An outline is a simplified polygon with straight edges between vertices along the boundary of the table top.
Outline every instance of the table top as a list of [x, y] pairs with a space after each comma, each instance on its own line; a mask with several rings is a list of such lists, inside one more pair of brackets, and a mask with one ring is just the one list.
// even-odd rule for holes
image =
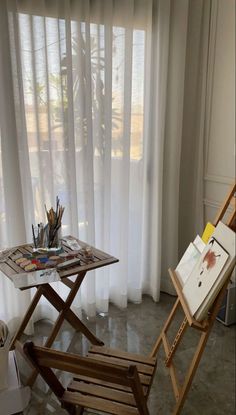
[[[76, 258], [80, 259], [80, 264], [72, 264], [65, 268], [61, 269], [55, 267], [61, 279], [62, 278], [72, 276], [80, 273], [85, 272], [114, 263], [118, 262], [118, 259], [96, 248], [89, 245], [89, 247], [92, 249], [93, 257], [88, 259], [81, 248], [76, 256]], [[2, 257], [4, 257], [4, 261], [0, 262], [0, 271], [1, 271], [14, 282], [14, 277], [18, 276], [18, 275], [23, 273], [28, 274], [15, 262], [14, 258], [19, 254], [28, 255], [33, 253], [33, 244], [26, 244], [11, 248], [6, 251], [2, 252]], [[66, 243], [66, 239], [71, 238], [77, 241], [82, 248], [88, 247], [88, 244], [87, 244], [72, 236], [67, 236], [62, 242], [62, 248], [65, 253], [70, 253], [71, 249]]]

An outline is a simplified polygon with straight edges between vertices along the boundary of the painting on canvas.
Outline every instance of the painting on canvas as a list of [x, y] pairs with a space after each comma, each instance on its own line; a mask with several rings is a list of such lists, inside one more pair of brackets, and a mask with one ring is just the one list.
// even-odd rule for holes
[[184, 286], [183, 291], [185, 297], [188, 303], [190, 310], [193, 315], [201, 305], [207, 295], [210, 291], [226, 262], [229, 256], [225, 249], [212, 237], [209, 241], [202, 253], [197, 263]]
[[214, 301], [220, 290], [223, 286], [224, 283], [231, 273], [235, 265], [235, 258], [236, 250], [235, 243], [236, 243], [234, 230], [232, 230], [222, 222], [219, 222], [212, 236], [221, 244], [228, 253], [229, 257], [226, 263], [207, 296], [199, 308], [194, 316], [199, 322], [206, 316], [207, 312]]

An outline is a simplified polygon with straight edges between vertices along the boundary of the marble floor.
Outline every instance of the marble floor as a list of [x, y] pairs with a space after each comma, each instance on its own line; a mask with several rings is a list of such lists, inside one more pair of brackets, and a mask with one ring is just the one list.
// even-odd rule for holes
[[[235, 345], [236, 331], [235, 326], [227, 327], [216, 321], [209, 339], [206, 348], [183, 409], [182, 415], [235, 415]], [[148, 354], [151, 350], [164, 322], [167, 317], [175, 299], [168, 295], [162, 293], [160, 302], [155, 304], [149, 296], [144, 296], [142, 304], [129, 304], [127, 309], [121, 310], [110, 304], [109, 315], [98, 315], [95, 319], [87, 320], [84, 316], [84, 322], [94, 333], [108, 345], [135, 353]], [[148, 402], [151, 415], [171, 415], [174, 402], [169, 376], [163, 364], [164, 354], [161, 349], [159, 356], [159, 364]], [[51, 414], [62, 415], [67, 413], [60, 408], [59, 403], [39, 376], [32, 390], [32, 396], [30, 404], [23, 415], [47, 415]], [[80, 334], [75, 332], [68, 324], [64, 325], [54, 344], [53, 348], [79, 353], [86, 354], [89, 344]], [[178, 375], [181, 380], [181, 371], [187, 368], [187, 364], [193, 353], [198, 337], [196, 331], [189, 329], [181, 345], [178, 355], [175, 359]], [[32, 339], [38, 344], [42, 344], [50, 332], [53, 323], [44, 320], [35, 324], [35, 333]], [[19, 356], [20, 371], [23, 381], [27, 375], [29, 369]], [[61, 374], [62, 383], [68, 382], [67, 375]], [[176, 324], [181, 321], [182, 315], [178, 314]], [[176, 328], [174, 323], [173, 327], [173, 337]]]

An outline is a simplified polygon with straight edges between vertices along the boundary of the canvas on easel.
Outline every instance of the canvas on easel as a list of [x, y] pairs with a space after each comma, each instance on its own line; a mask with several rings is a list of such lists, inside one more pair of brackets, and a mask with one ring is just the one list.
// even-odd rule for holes
[[[215, 237], [215, 232], [208, 242], [208, 243], [183, 288], [183, 293], [193, 316], [195, 314], [204, 301], [206, 297], [211, 298], [211, 290], [218, 278], [222, 279], [228, 267], [227, 261], [230, 255], [226, 250], [223, 245], [218, 242]], [[220, 231], [226, 233], [230, 239], [234, 240], [234, 236], [229, 232], [227, 232], [227, 226]], [[224, 269], [224, 273], [220, 272]], [[210, 307], [210, 300], [209, 302], [208, 301]]]
[[232, 272], [235, 264], [235, 255], [236, 251], [235, 242], [236, 242], [235, 237], [235, 232], [223, 223], [219, 222], [213, 234], [215, 239], [225, 248], [229, 255], [227, 261], [220, 274], [213, 285], [210, 291], [201, 305], [195, 314], [196, 320], [201, 321], [206, 315], [209, 308], [213, 303], [219, 292], [223, 286], [228, 277]]

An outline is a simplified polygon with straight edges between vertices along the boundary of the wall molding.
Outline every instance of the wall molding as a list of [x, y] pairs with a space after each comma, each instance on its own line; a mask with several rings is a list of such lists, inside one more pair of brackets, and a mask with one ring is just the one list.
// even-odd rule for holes
[[207, 206], [215, 209], [219, 209], [221, 205], [220, 203], [214, 200], [209, 199], [205, 198], [206, 199], [203, 199], [204, 206]]
[[[206, 206], [219, 210], [219, 209], [222, 205], [222, 203], [215, 200], [211, 199], [204, 198], [203, 201], [204, 206]], [[227, 211], [229, 212], [233, 211], [233, 207], [231, 206], [229, 206]]]
[[234, 182], [234, 178], [232, 177], [223, 176], [212, 174], [206, 174], [204, 178], [204, 182], [205, 181], [211, 182], [218, 183], [225, 185], [232, 185]]

